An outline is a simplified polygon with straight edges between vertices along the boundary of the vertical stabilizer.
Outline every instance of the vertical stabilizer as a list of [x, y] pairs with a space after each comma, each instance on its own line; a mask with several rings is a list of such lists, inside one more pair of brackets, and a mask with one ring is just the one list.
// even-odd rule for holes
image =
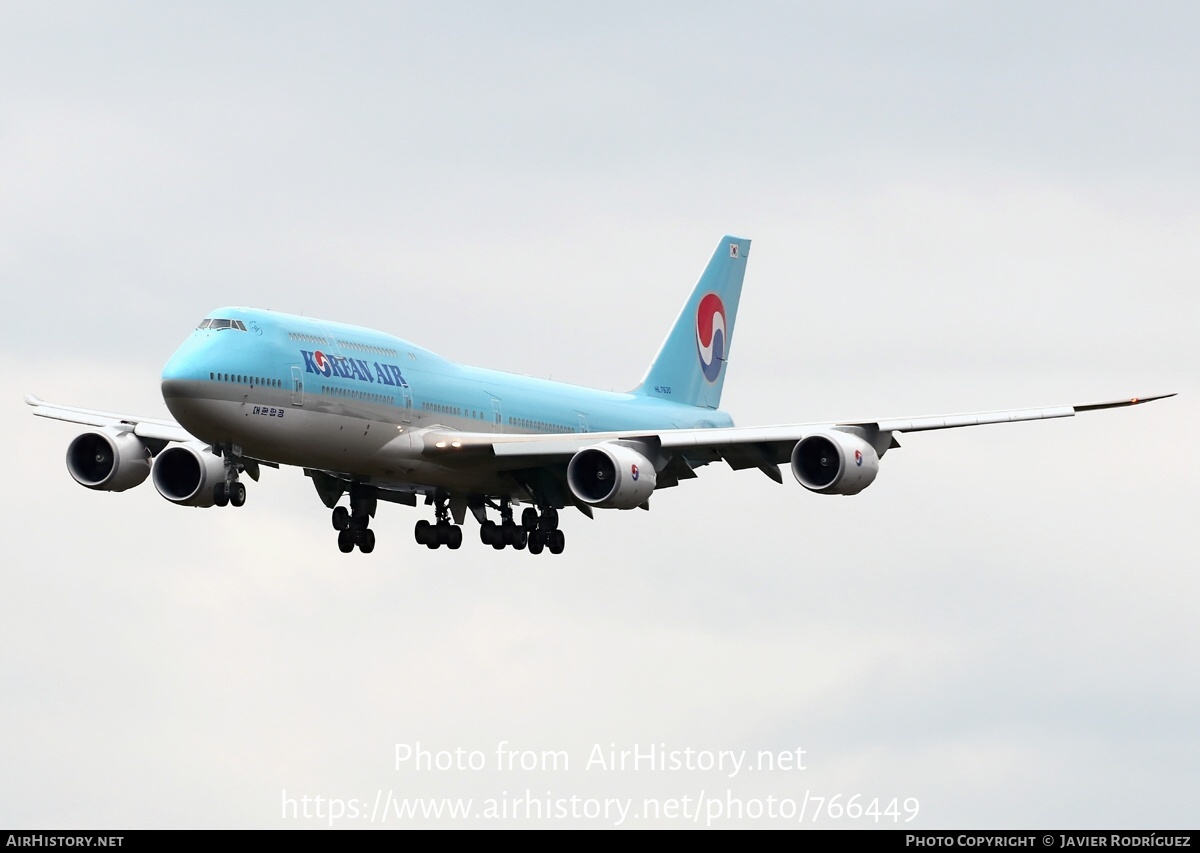
[[717, 408], [720, 400], [743, 281], [750, 240], [725, 235], [721, 241], [635, 393], [641, 395], [700, 407]]

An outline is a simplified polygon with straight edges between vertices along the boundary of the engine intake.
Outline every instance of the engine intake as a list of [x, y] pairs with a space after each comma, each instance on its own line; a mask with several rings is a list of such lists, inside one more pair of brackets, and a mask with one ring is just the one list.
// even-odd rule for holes
[[202, 507], [211, 506], [215, 503], [213, 489], [216, 484], [225, 480], [224, 460], [212, 453], [208, 446], [196, 443], [170, 446], [158, 455], [153, 466], [153, 482], [159, 493], [168, 500], [180, 505]]
[[652, 464], [645, 456], [629, 447], [612, 443], [602, 443], [576, 451], [569, 464], [567, 475], [568, 484], [575, 497], [587, 504], [603, 508], [633, 509], [648, 500], [656, 485], [656, 472]]
[[856, 436], [838, 431], [828, 431], [806, 436], [796, 444], [791, 455], [791, 468], [798, 482], [810, 491], [826, 494], [850, 495], [859, 493], [873, 482], [878, 472], [879, 459], [875, 449], [869, 444]]
[[123, 491], [140, 484], [149, 476], [151, 469], [151, 451], [132, 433], [106, 429], [81, 434], [69, 444], [66, 455], [66, 462], [69, 473], [79, 484], [92, 489], [106, 491]]

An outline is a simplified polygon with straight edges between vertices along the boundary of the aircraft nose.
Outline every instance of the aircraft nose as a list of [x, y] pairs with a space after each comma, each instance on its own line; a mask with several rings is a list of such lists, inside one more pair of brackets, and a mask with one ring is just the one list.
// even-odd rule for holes
[[194, 338], [190, 338], [180, 346], [163, 367], [161, 377], [164, 396], [168, 396], [168, 391], [177, 388], [179, 384], [200, 379], [208, 379], [209, 373], [202, 359], [202, 346]]
[[184, 347], [173, 354], [163, 367], [161, 377], [164, 382], [175, 380], [183, 380], [195, 378], [195, 360], [192, 354], [184, 351]]
[[187, 372], [186, 368], [187, 360], [180, 357], [179, 353], [175, 353], [167, 362], [162, 369], [161, 378], [164, 383], [172, 380], [185, 378]]

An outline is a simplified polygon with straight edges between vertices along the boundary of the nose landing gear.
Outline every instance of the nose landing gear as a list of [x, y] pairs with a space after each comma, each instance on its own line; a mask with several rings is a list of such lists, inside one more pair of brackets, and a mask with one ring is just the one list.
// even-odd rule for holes
[[222, 507], [229, 505], [240, 507], [245, 504], [247, 492], [244, 484], [240, 482], [239, 475], [246, 467], [241, 460], [240, 451], [236, 446], [228, 450], [218, 445], [213, 448], [215, 452], [222, 456], [224, 465], [224, 479], [213, 486], [213, 500], [215, 505]]

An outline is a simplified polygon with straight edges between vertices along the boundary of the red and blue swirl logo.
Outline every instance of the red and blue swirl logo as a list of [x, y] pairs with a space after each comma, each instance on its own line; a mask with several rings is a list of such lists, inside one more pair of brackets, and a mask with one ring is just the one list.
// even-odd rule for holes
[[714, 293], [708, 293], [701, 298], [697, 311], [696, 322], [696, 338], [700, 365], [705, 379], [710, 383], [715, 383], [720, 373], [726, 352], [727, 327], [725, 310], [722, 300]]
[[314, 352], [312, 357], [318, 372], [328, 378], [332, 373], [331, 364], [327, 356], [322, 351], [318, 350]]

